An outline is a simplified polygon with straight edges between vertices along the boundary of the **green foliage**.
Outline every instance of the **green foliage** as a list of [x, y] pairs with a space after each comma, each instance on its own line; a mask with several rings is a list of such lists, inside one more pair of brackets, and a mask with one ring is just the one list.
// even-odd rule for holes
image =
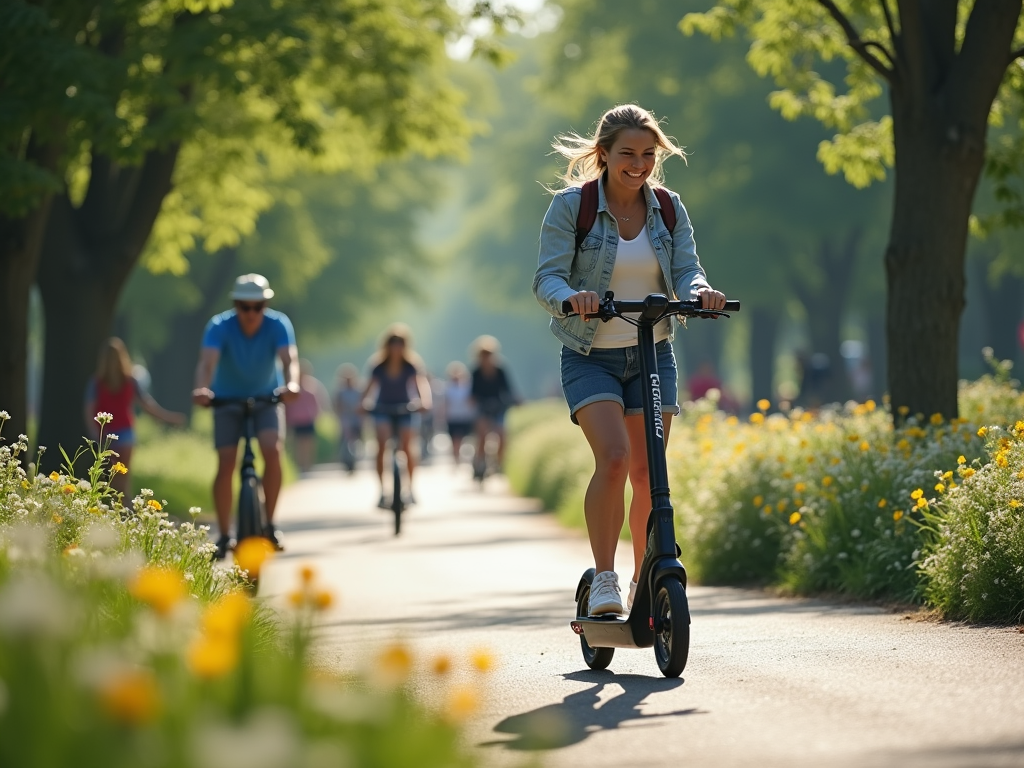
[[[690, 404], [673, 423], [668, 458], [683, 559], [697, 582], [723, 584], [772, 584], [798, 594], [843, 593], [859, 598], [925, 601], [953, 617], [1019, 622], [1022, 609], [1019, 574], [1024, 562], [1024, 529], [1018, 509], [1024, 507], [1024, 490], [1019, 474], [1024, 423], [1015, 421], [1024, 408], [1024, 396], [1001, 365], [996, 373], [960, 387], [961, 410], [977, 423], [915, 415], [896, 431], [888, 414], [872, 402], [814, 413], [794, 410], [786, 414], [756, 412], [747, 423], [722, 413], [706, 400]], [[510, 449], [509, 476], [517, 492], [535, 495], [569, 524], [583, 525], [582, 497], [572, 491], [585, 486], [593, 467], [584, 439], [567, 421], [544, 418], [555, 406], [530, 406]], [[991, 460], [981, 468], [987, 450], [976, 423], [1015, 424], [1010, 435], [989, 427]]]
[[[110, 490], [102, 450], [88, 471], [88, 483], [65, 472], [36, 476], [23, 463], [27, 447], [19, 440], [0, 452], [0, 763], [28, 768], [72, 764], [89, 768], [149, 765], [168, 768], [209, 768], [226, 765], [319, 765], [468, 766], [474, 762], [462, 747], [458, 722], [471, 714], [479, 695], [475, 687], [447, 685], [436, 676], [454, 665], [451, 659], [435, 662], [431, 698], [410, 694], [415, 658], [399, 643], [384, 647], [366, 676], [324, 669], [312, 650], [314, 619], [334, 601], [309, 567], [297, 569], [289, 612], [273, 617], [242, 591], [242, 571], [214, 566], [205, 530], [188, 523], [175, 527], [153, 498], [141, 494], [126, 508]], [[478, 670], [491, 662], [473, 659]]]

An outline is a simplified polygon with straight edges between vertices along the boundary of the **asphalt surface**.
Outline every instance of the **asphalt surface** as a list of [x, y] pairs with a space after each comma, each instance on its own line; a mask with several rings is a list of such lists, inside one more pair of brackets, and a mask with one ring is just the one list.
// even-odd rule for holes
[[[483, 492], [469, 479], [467, 467], [424, 467], [415, 488], [420, 503], [408, 511], [402, 537], [393, 537], [391, 512], [378, 510], [376, 478], [366, 471], [347, 476], [325, 468], [285, 489], [277, 521], [287, 537], [287, 552], [273, 562], [262, 580], [261, 594], [279, 603], [296, 584], [299, 564], [313, 564], [320, 582], [338, 595], [338, 604], [321, 617], [321, 648], [326, 660], [349, 668], [365, 664], [385, 645], [398, 640], [412, 647], [422, 668], [438, 652], [456, 659], [456, 677], [481, 681], [486, 695], [467, 732], [484, 765], [664, 766], [1024, 766], [1024, 634], [1014, 628], [964, 627], [871, 607], [774, 598], [757, 591], [691, 586], [688, 592], [693, 619], [690, 661], [681, 679], [662, 679], [652, 649], [618, 650], [608, 672], [588, 671], [568, 624], [574, 614], [574, 591], [580, 575], [591, 564], [588, 544], [579, 533], [563, 529], [532, 502], [509, 495], [500, 477], [489, 479]], [[468, 652], [487, 647], [498, 662], [488, 675], [465, 671]], [[437, 680], [424, 672], [415, 683], [425, 697], [437, 696]], [[624, 583], [629, 574], [627, 547], [620, 547], [619, 571]]]

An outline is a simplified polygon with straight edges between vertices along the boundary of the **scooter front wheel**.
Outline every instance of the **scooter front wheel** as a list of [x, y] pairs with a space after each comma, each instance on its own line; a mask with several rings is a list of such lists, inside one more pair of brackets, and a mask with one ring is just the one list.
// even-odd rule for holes
[[660, 582], [654, 603], [654, 614], [653, 619], [655, 632], [654, 647], [658, 665], [664, 676], [671, 678], [678, 677], [685, 668], [688, 658], [690, 627], [688, 603], [682, 582], [676, 578], [668, 577]]
[[[585, 635], [580, 634], [581, 649], [585, 662], [590, 669], [597, 670], [607, 669], [611, 662], [614, 654], [614, 648], [594, 648], [588, 644]], [[577, 604], [577, 617], [589, 617], [590, 583], [582, 588]]]

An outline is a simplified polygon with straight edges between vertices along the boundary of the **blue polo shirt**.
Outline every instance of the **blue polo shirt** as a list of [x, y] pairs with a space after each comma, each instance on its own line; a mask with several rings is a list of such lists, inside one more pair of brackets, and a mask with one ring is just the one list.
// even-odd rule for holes
[[289, 318], [284, 314], [271, 309], [264, 310], [263, 321], [255, 334], [250, 337], [243, 332], [234, 309], [215, 315], [208, 323], [204, 332], [202, 347], [219, 350], [220, 355], [211, 388], [217, 397], [240, 398], [268, 395], [285, 383], [279, 365], [278, 350], [295, 344], [294, 330]]

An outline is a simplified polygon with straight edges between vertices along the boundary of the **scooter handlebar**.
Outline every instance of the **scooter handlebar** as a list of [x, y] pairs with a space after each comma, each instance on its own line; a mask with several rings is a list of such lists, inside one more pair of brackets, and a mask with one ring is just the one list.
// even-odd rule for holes
[[[740, 310], [742, 303], [738, 300], [727, 300], [722, 310], [704, 310], [700, 299], [690, 299], [686, 300], [667, 301], [662, 316], [677, 315], [696, 317], [707, 311], [736, 312]], [[611, 306], [614, 314], [641, 313], [650, 308], [651, 304], [649, 299], [627, 301], [611, 300]], [[562, 313], [567, 316], [575, 316], [576, 314], [569, 299], [562, 302]], [[605, 315], [607, 300], [601, 303], [602, 310], [594, 316], [601, 317]]]

